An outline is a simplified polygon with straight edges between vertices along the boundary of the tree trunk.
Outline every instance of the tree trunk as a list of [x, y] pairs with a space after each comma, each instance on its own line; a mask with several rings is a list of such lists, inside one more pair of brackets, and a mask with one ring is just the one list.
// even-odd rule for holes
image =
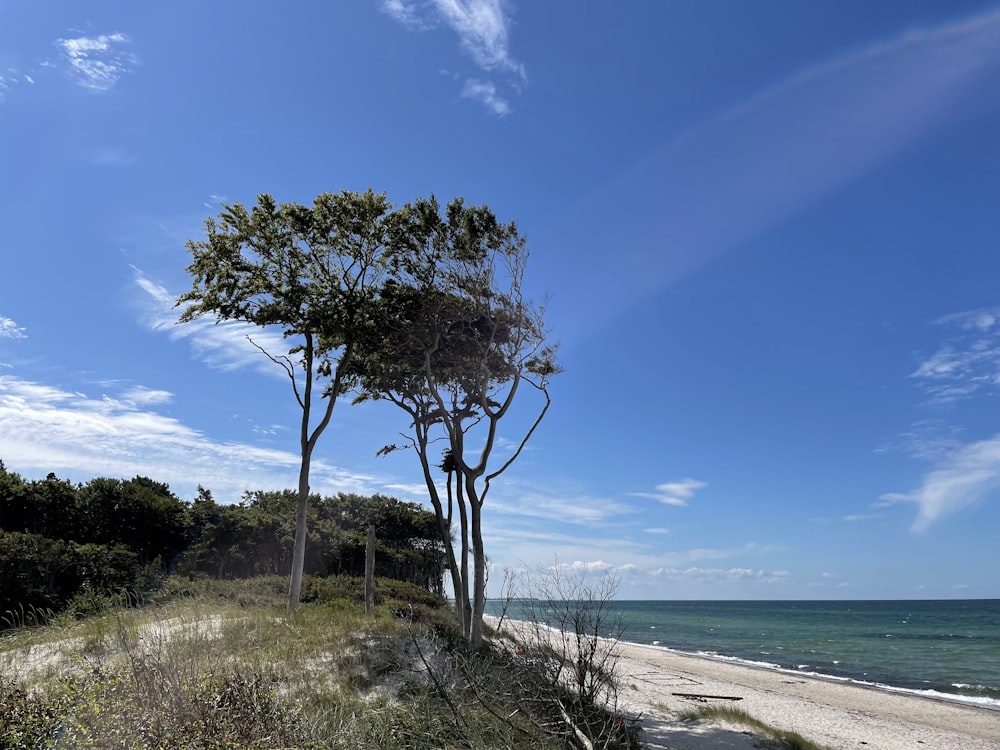
[[440, 537], [446, 553], [446, 560], [452, 581], [456, 612], [463, 635], [468, 638], [468, 626], [467, 607], [468, 599], [468, 580], [462, 576], [455, 554], [450, 533], [451, 529], [445, 517], [443, 507], [431, 472], [429, 459], [427, 453], [427, 433], [418, 433], [417, 450], [429, 495], [434, 509]]
[[470, 637], [470, 644], [473, 649], [480, 649], [483, 643], [483, 618], [485, 606], [486, 559], [482, 536], [481, 519], [481, 506], [473, 488], [469, 487], [468, 493], [471, 527], [472, 546], [474, 569], [472, 610]]
[[298, 492], [298, 504], [296, 516], [296, 525], [291, 572], [287, 612], [295, 612], [299, 606], [301, 595], [301, 589], [304, 566], [305, 547], [307, 532], [307, 514], [309, 495], [309, 486], [308, 482], [311, 453], [304, 449], [300, 468]]
[[465, 503], [465, 495], [463, 491], [463, 478], [460, 472], [456, 485], [458, 510], [460, 516], [461, 556], [460, 571], [462, 583], [462, 595], [460, 600], [456, 592], [456, 606], [461, 608], [462, 616], [463, 634], [467, 641], [471, 639], [472, 608], [469, 597], [469, 538], [468, 515]]
[[374, 584], [375, 550], [376, 543], [375, 534], [375, 527], [371, 524], [367, 529], [366, 552], [365, 577], [365, 612], [367, 616], [373, 616], [375, 607], [374, 594]]

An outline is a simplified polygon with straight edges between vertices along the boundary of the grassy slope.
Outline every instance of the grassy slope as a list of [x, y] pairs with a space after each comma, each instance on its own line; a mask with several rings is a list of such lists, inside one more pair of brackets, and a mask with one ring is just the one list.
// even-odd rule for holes
[[[282, 577], [230, 582], [171, 580], [160, 595], [137, 607], [118, 607], [81, 619], [63, 618], [42, 626], [7, 630], [0, 638], [0, 750], [48, 748], [160, 748], [173, 750], [259, 748], [529, 748], [566, 747], [566, 740], [544, 723], [554, 692], [535, 689], [530, 680], [507, 679], [517, 670], [500, 647], [491, 657], [471, 659], [461, 651], [449, 609], [432, 607], [418, 591], [393, 590], [374, 618], [366, 618], [356, 592], [328, 582], [314, 581], [305, 589], [314, 600], [289, 617], [283, 610], [287, 583]], [[763, 745], [790, 750], [814, 750], [799, 737], [782, 736], [744, 716], [716, 716], [708, 712], [683, 719], [736, 721], [750, 727]], [[607, 748], [635, 746], [613, 730]], [[509, 721], [514, 715], [531, 719]]]
[[[412, 608], [399, 601], [380, 606], [375, 618], [365, 618], [361, 605], [345, 598], [306, 604], [292, 617], [282, 611], [286, 582], [282, 579], [261, 579], [250, 582], [204, 582], [180, 596], [174, 595], [139, 608], [116, 609], [78, 621], [65, 621], [8, 632], [0, 641], [0, 748], [70, 747], [83, 748], [429, 747], [448, 737], [448, 727], [439, 721], [440, 708], [409, 653], [413, 641], [428, 643], [431, 629], [446, 627], [446, 610], [434, 611], [419, 603]], [[392, 614], [392, 610], [413, 612], [421, 622], [408, 622]]]

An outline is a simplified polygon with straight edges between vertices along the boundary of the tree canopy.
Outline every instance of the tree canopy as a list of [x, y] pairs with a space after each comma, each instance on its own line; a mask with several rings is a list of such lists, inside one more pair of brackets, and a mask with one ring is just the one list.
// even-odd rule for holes
[[[291, 611], [298, 607], [305, 554], [310, 465], [317, 442], [329, 423], [338, 397], [343, 391], [352, 361], [370, 331], [370, 311], [385, 269], [386, 217], [390, 207], [385, 196], [369, 192], [323, 193], [308, 207], [295, 203], [277, 204], [271, 196], [262, 193], [251, 211], [238, 203], [225, 206], [217, 220], [210, 218], [205, 223], [206, 239], [186, 243], [193, 260], [187, 270], [193, 278], [193, 288], [178, 299], [181, 324], [203, 315], [265, 327], [278, 326], [291, 344], [285, 353], [262, 351], [288, 375], [301, 415], [299, 428], [300, 462], [296, 527], [288, 606]], [[317, 398], [322, 403], [314, 420], [314, 402]]]
[[[527, 300], [523, 281], [529, 252], [514, 222], [501, 223], [487, 206], [472, 206], [457, 198], [443, 207], [431, 195], [393, 209], [384, 197], [370, 192], [320, 195], [311, 207], [278, 203], [262, 194], [251, 211], [236, 203], [206, 222], [206, 240], [191, 243], [193, 288], [177, 301], [183, 308], [181, 323], [202, 315], [261, 326], [278, 326], [292, 343], [287, 353], [264, 352], [287, 372], [301, 410], [300, 438], [301, 456], [289, 609], [298, 604], [307, 535], [310, 461], [318, 438], [329, 423], [337, 396], [354, 387], [360, 400], [385, 399], [400, 407], [410, 419], [409, 447], [415, 447], [443, 543], [463, 630], [475, 647], [481, 642], [487, 570], [481, 511], [493, 481], [513, 464], [549, 408], [549, 380], [560, 370], [544, 324], [544, 307]], [[538, 394], [537, 412], [524, 431], [513, 439], [514, 451], [497, 457], [498, 429], [526, 385]], [[439, 497], [430, 449], [439, 439], [448, 448], [448, 498]], [[311, 417], [315, 394], [326, 401], [314, 426]], [[459, 517], [458, 554], [451, 544], [455, 508]]]
[[[449, 549], [449, 567], [463, 629], [474, 646], [481, 643], [487, 569], [482, 533], [482, 509], [492, 481], [512, 465], [549, 408], [549, 378], [560, 371], [544, 325], [544, 308], [525, 298], [524, 277], [528, 256], [526, 244], [513, 222], [502, 224], [487, 206], [468, 206], [458, 198], [443, 209], [433, 197], [408, 204], [394, 213], [390, 224], [391, 274], [383, 288], [379, 311], [379, 345], [355, 363], [362, 399], [387, 399], [406, 412], [410, 420], [409, 446], [415, 449], [442, 534], [452, 523], [454, 506], [460, 515], [459, 554]], [[500, 460], [495, 454], [499, 427], [525, 383], [540, 396], [536, 415], [522, 435], [514, 440], [515, 449]], [[438, 438], [446, 444], [447, 508], [438, 493], [430, 450]], [[452, 474], [456, 477], [454, 496], [452, 492]], [[474, 568], [469, 574], [469, 553]]]

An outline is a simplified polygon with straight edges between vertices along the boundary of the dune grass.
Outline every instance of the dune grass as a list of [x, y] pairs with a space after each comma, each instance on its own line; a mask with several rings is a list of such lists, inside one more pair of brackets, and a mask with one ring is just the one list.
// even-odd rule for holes
[[729, 706], [711, 706], [681, 713], [678, 717], [678, 721], [714, 721], [731, 723], [746, 727], [761, 739], [762, 746], [776, 750], [829, 750], [824, 747], [816, 744], [796, 733], [775, 728], [748, 713], [742, 709]]
[[527, 704], [518, 695], [504, 647], [485, 655], [464, 653], [452, 612], [415, 591], [411, 600], [390, 586], [374, 617], [367, 617], [349, 582], [313, 581], [304, 588], [309, 599], [292, 615], [285, 613], [286, 580], [264, 578], [247, 581], [171, 580], [155, 595], [127, 601], [84, 618], [59, 617], [41, 626], [32, 622], [0, 636], [0, 748], [15, 750], [42, 748], [216, 750], [268, 748], [562, 748], [568, 745], [540, 721], [519, 720]]

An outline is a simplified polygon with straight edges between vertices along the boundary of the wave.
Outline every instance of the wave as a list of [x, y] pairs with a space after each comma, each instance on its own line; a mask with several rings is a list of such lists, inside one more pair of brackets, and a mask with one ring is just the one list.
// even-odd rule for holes
[[[651, 646], [636, 643], [632, 645], [643, 645], [676, 653], [789, 674], [802, 675], [818, 679], [861, 686], [890, 692], [916, 696], [968, 705], [1000, 711], [1000, 697], [991, 697], [987, 695], [971, 695], [963, 693], [931, 688], [909, 688], [868, 680], [830, 674], [809, 669], [810, 665], [800, 665], [793, 668], [770, 662], [731, 656], [712, 651], [699, 651], [689, 652], [658, 645]], [[986, 686], [951, 683], [955, 689], [1000, 694], [998, 690]]]

